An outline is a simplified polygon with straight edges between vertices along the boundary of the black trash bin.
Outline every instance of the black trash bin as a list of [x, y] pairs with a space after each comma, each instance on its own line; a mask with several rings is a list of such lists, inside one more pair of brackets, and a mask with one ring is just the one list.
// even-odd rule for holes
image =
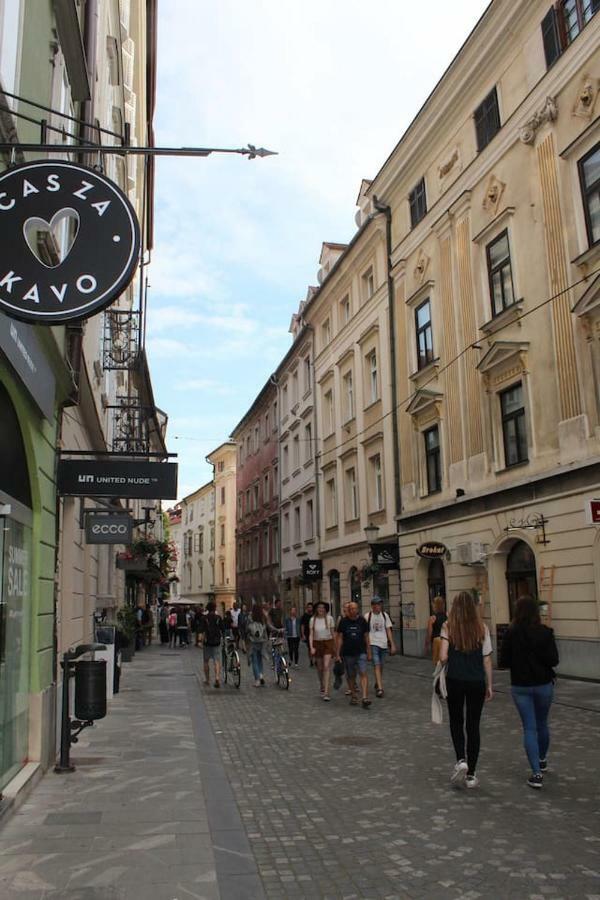
[[106, 684], [106, 660], [83, 660], [75, 663], [75, 716], [81, 721], [96, 720], [106, 717], [107, 709]]

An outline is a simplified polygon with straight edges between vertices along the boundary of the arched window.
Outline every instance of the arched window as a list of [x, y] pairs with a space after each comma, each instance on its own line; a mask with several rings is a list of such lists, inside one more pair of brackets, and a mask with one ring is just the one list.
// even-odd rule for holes
[[341, 598], [340, 575], [338, 570], [331, 570], [329, 573], [329, 587], [331, 610], [331, 614], [336, 620], [341, 612]]
[[432, 604], [435, 597], [439, 596], [446, 597], [445, 576], [444, 562], [438, 558], [434, 558], [429, 562], [428, 573], [428, 590], [430, 614], [433, 614]]
[[361, 606], [362, 594], [361, 585], [357, 569], [356, 567], [352, 567], [349, 572], [350, 598], [351, 600], [356, 602]]
[[520, 597], [527, 595], [537, 598], [538, 592], [535, 556], [529, 545], [522, 541], [517, 541], [508, 553], [506, 573], [510, 615], [511, 621], [514, 616], [516, 604]]

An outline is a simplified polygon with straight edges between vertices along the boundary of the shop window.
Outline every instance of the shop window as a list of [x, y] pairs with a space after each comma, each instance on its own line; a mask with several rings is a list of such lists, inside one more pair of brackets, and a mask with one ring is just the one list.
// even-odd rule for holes
[[506, 575], [508, 592], [510, 619], [514, 617], [517, 601], [523, 596], [531, 596], [537, 599], [538, 593], [535, 555], [529, 546], [523, 541], [517, 541], [509, 552], [507, 559]]

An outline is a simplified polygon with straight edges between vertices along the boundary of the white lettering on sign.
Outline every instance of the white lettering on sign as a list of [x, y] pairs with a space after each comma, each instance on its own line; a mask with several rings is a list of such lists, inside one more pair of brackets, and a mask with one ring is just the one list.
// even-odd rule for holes
[[94, 186], [92, 183], [82, 180], [82, 187], [78, 191], [74, 191], [73, 195], [81, 199], [87, 199], [86, 195]]
[[8, 550], [8, 568], [7, 577], [8, 597], [12, 598], [16, 597], [23, 598], [27, 595], [28, 589], [28, 575], [29, 555], [26, 549], [9, 545]]
[[[8, 204], [0, 203], [0, 210], [8, 210], [14, 207], [15, 201], [13, 197]], [[0, 192], [0, 200], [8, 196], [6, 192]]]
[[6, 274], [0, 282], [0, 287], [6, 287], [7, 293], [12, 293], [12, 288], [14, 282], [23, 280], [21, 276], [16, 276], [13, 270]]
[[67, 287], [67, 283], [63, 283], [59, 292], [56, 286], [52, 285], [50, 287], [51, 290], [59, 300], [62, 303], [64, 299]]
[[56, 174], [50, 174], [47, 179], [47, 185], [46, 190], [50, 192], [55, 192], [60, 190], [60, 185], [59, 176]]
[[38, 189], [26, 179], [24, 179], [23, 184], [23, 199], [33, 193], [39, 193]]
[[92, 275], [87, 274], [79, 277], [76, 282], [77, 288], [81, 293], [89, 293], [95, 290], [97, 286], [97, 281]]
[[116, 524], [94, 524], [91, 530], [93, 535], [126, 535], [128, 532], [128, 527], [126, 523]]
[[37, 284], [34, 284], [27, 293], [23, 295], [23, 300], [33, 300], [34, 302], [39, 304], [40, 301], [39, 296]]

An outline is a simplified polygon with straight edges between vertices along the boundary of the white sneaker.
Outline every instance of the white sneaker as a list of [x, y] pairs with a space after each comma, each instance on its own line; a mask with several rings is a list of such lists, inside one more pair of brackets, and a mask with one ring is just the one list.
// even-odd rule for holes
[[261, 683], [260, 680], [256, 680], [254, 686], [256, 687], [260, 687]]
[[466, 760], [460, 760], [455, 766], [450, 780], [453, 785], [459, 787], [464, 786], [467, 777], [468, 767]]
[[479, 784], [479, 779], [474, 775], [467, 775], [465, 785], [467, 789], [476, 788]]

